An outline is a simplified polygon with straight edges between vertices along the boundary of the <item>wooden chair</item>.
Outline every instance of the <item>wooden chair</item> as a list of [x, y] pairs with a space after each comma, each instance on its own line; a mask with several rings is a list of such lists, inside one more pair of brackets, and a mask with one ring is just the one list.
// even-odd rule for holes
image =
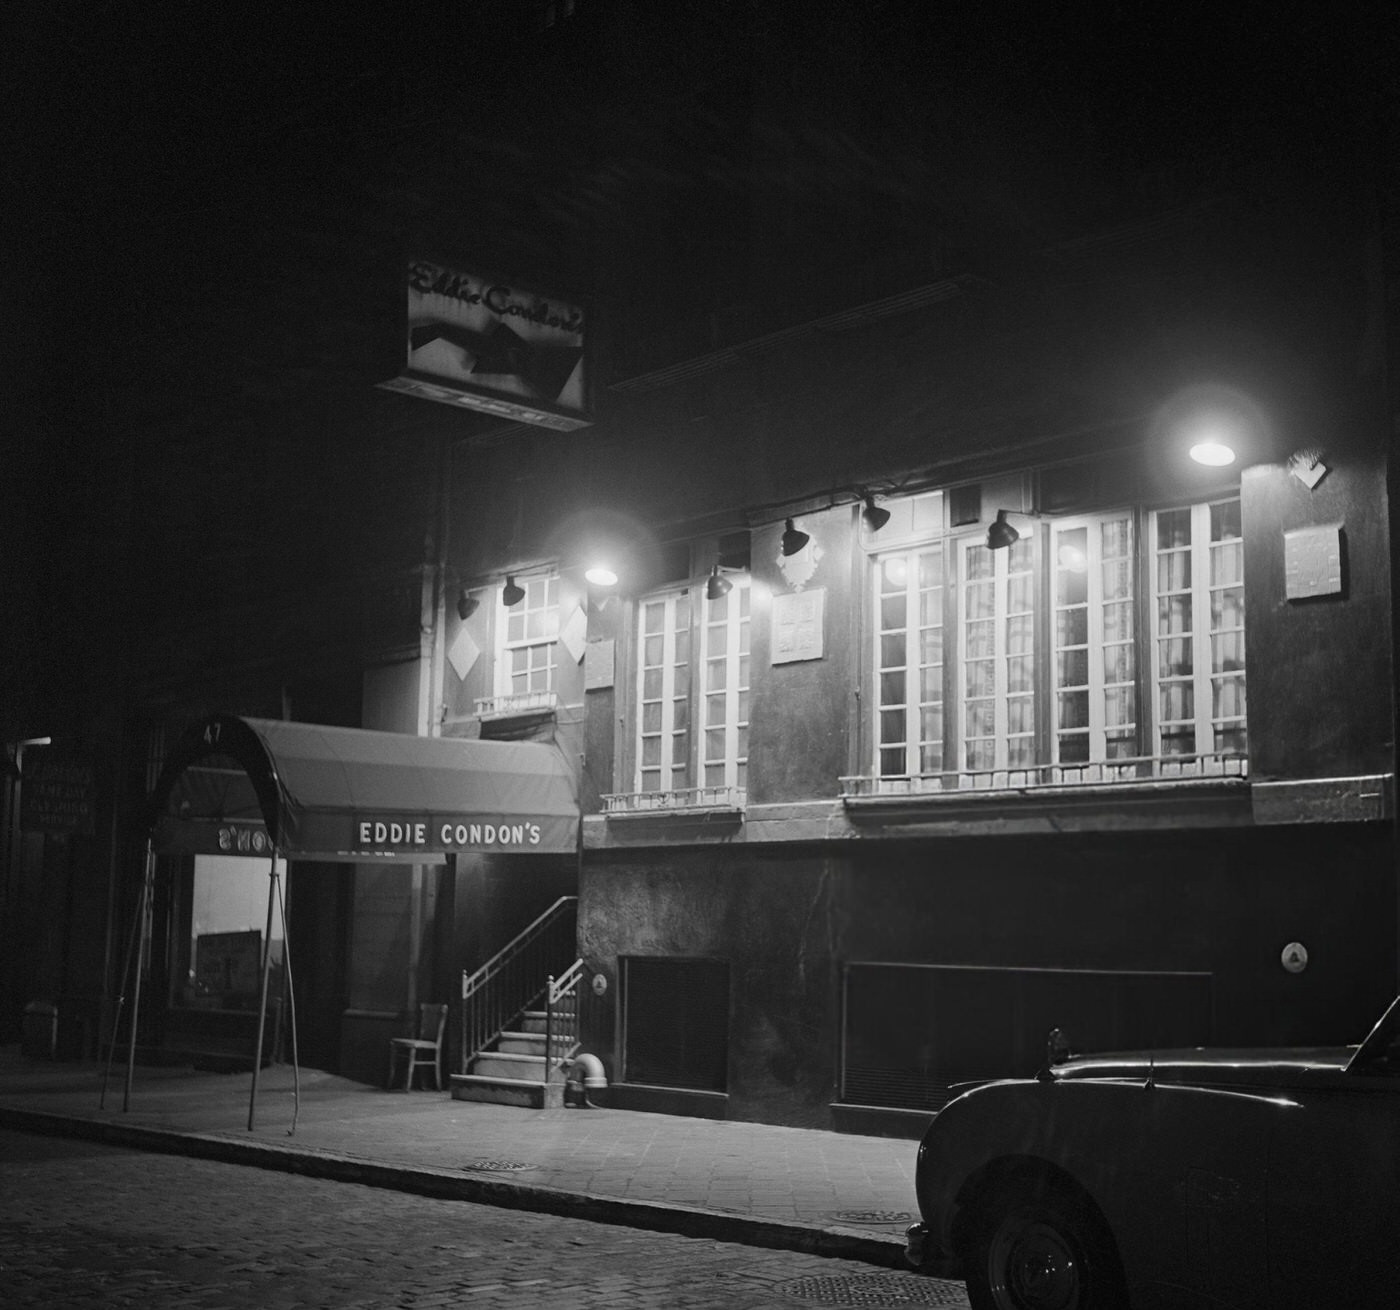
[[411, 1090], [415, 1068], [433, 1068], [437, 1090], [442, 1090], [442, 1048], [449, 1006], [445, 1004], [421, 1004], [418, 1008], [417, 1030], [414, 1036], [390, 1039], [388, 1086], [393, 1087], [397, 1062], [401, 1053], [405, 1058], [405, 1091]]

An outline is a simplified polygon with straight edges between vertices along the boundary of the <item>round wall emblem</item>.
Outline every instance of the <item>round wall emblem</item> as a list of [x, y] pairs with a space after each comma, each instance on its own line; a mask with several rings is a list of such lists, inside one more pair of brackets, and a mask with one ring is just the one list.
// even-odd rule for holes
[[1281, 962], [1285, 970], [1293, 974], [1298, 974], [1304, 971], [1308, 964], [1308, 951], [1302, 943], [1295, 941], [1285, 946], [1281, 953]]
[[591, 981], [592, 989], [596, 995], [601, 996], [606, 992], [608, 984], [606, 976], [601, 973], [595, 973]]

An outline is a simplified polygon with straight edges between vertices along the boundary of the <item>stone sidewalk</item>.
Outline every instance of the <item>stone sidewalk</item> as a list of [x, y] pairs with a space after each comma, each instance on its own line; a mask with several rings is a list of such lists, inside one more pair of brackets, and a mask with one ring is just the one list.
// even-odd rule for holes
[[273, 1066], [261, 1072], [249, 1130], [251, 1074], [220, 1074], [137, 1066], [127, 1099], [125, 1063], [115, 1065], [105, 1083], [100, 1065], [29, 1061], [13, 1047], [0, 1048], [0, 1125], [240, 1163], [310, 1175], [729, 1241], [857, 1259], [888, 1268], [902, 1268], [902, 1232], [917, 1216], [913, 1185], [917, 1142], [599, 1108], [531, 1109], [455, 1101], [446, 1092], [381, 1090], [319, 1071]]

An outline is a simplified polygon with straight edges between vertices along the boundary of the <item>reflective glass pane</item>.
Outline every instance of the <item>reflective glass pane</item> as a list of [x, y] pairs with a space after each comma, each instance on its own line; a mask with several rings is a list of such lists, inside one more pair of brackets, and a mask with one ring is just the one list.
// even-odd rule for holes
[[1234, 542], [1213, 547], [1211, 551], [1211, 583], [1215, 586], [1232, 586], [1240, 583], [1242, 579], [1243, 548], [1241, 543]]
[[1057, 657], [1057, 685], [1061, 687], [1072, 687], [1087, 686], [1089, 678], [1088, 650], [1081, 649], [1060, 652]]
[[904, 631], [882, 635], [880, 640], [881, 660], [882, 667], [887, 668], [905, 665], [906, 640]]
[[1125, 603], [1104, 604], [1102, 611], [1104, 641], [1121, 641], [1130, 640], [1134, 634], [1133, 609], [1131, 604]]
[[1110, 727], [1119, 727], [1132, 724], [1135, 719], [1135, 702], [1132, 687], [1122, 687], [1110, 689], [1104, 692], [1105, 723]]
[[1215, 542], [1240, 538], [1242, 536], [1240, 502], [1236, 500], [1212, 505], [1210, 509], [1211, 527], [1211, 540]]
[[880, 728], [880, 741], [885, 744], [891, 744], [905, 741], [905, 717], [903, 711], [881, 711], [879, 716]]
[[1089, 695], [1088, 690], [1062, 694], [1058, 698], [1058, 728], [1063, 729], [1087, 728], [1089, 724]]
[[903, 776], [905, 772], [905, 750], [901, 747], [896, 749], [882, 749], [879, 753], [880, 776], [885, 777]]
[[1159, 656], [1159, 677], [1188, 676], [1193, 670], [1193, 644], [1190, 638], [1180, 639], [1161, 640], [1158, 644]]
[[1181, 633], [1190, 632], [1192, 628], [1192, 599], [1189, 594], [1162, 598], [1158, 604], [1158, 633]]
[[970, 661], [966, 666], [965, 680], [966, 696], [971, 697], [987, 697], [993, 695], [994, 683], [994, 666], [991, 660]]
[[1007, 633], [1007, 653], [1015, 655], [1029, 652], [1033, 649], [1034, 635], [1034, 625], [1033, 616], [1025, 614], [1008, 619], [1006, 627]]
[[1058, 748], [1059, 760], [1063, 763], [1086, 763], [1090, 757], [1090, 741], [1087, 733], [1061, 734], [1058, 739]]
[[1175, 552], [1158, 556], [1157, 565], [1157, 588], [1160, 593], [1181, 591], [1189, 587], [1191, 579], [1191, 559], [1188, 552]]
[[1086, 645], [1088, 638], [1088, 615], [1086, 607], [1079, 607], [1074, 609], [1059, 611], [1056, 617], [1057, 646]]
[[881, 704], [885, 705], [902, 704], [905, 699], [905, 675], [903, 671], [897, 671], [880, 674], [879, 682]]
[[966, 630], [966, 651], [968, 658], [983, 658], [992, 656], [995, 652], [995, 627], [994, 622], [986, 620], [968, 624]]
[[1132, 645], [1124, 644], [1106, 647], [1103, 653], [1104, 661], [1104, 678], [1106, 683], [1125, 682], [1131, 681], [1135, 675], [1135, 651]]
[[1176, 549], [1189, 546], [1191, 541], [1191, 513], [1188, 507], [1187, 508], [1162, 511], [1156, 515], [1157, 537], [1157, 550]]
[[1016, 656], [1006, 660], [1007, 684], [1008, 692], [1013, 693], [1032, 691], [1034, 686], [1034, 662], [1030, 656]]
[[643, 661], [644, 666], [656, 666], [662, 662], [664, 647], [664, 638], [659, 635], [647, 637], [644, 642]]

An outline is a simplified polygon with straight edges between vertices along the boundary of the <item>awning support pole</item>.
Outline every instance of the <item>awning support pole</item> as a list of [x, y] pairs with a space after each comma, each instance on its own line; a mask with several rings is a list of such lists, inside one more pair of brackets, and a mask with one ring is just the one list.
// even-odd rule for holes
[[264, 940], [258, 1015], [248, 1118], [248, 1131], [254, 1130], [255, 1106], [262, 1060], [262, 1052], [269, 987], [274, 908], [278, 899], [277, 853], [274, 846], [270, 862], [268, 899]]
[[125, 992], [134, 959], [136, 963], [131, 1020], [131, 1033], [123, 1103], [124, 1113], [129, 1107], [141, 985], [141, 974], [149, 928], [148, 910], [150, 906], [154, 859], [151, 842], [147, 841], [142, 890], [137, 909], [134, 914], [116, 1000], [99, 1105], [105, 1109], [105, 1097], [114, 1057], [125, 1000]]
[[283, 953], [284, 991], [291, 1045], [293, 1076], [293, 1120], [287, 1135], [294, 1135], [299, 1114], [299, 1101], [300, 1095], [296, 1016], [292, 968], [290, 960], [290, 939], [285, 902], [285, 891], [281, 882], [275, 882], [278, 889], [279, 909], [283, 931]]

